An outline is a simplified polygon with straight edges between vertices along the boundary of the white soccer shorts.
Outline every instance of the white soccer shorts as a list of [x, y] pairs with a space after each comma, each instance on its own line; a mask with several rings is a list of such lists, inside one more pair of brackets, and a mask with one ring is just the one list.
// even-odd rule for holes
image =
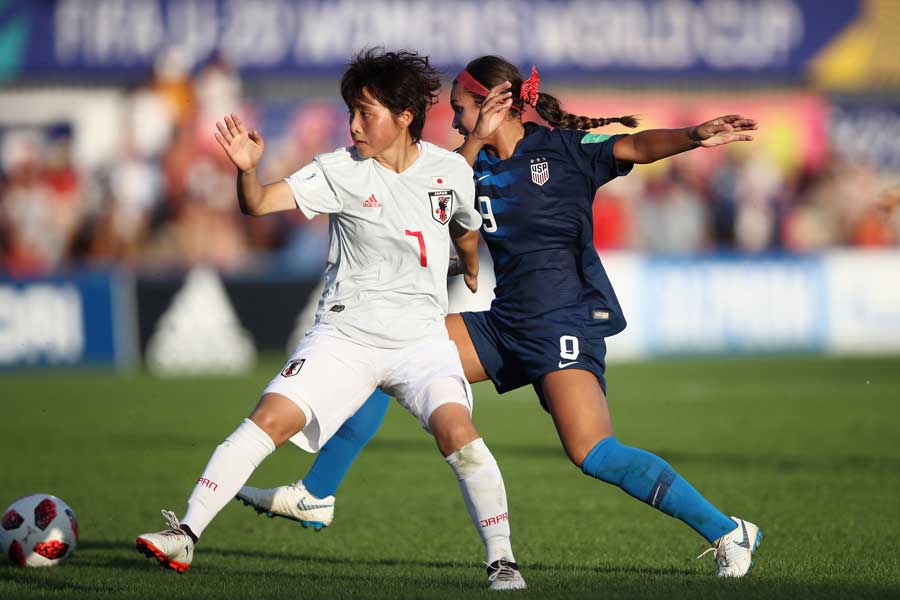
[[[263, 393], [278, 393], [292, 400], [307, 414], [308, 424], [290, 440], [305, 451], [317, 452], [334, 434], [346, 420], [354, 414], [377, 387], [395, 398], [415, 416], [428, 432], [428, 419], [438, 407], [451, 402], [462, 404], [472, 413], [472, 393], [464, 374], [456, 345], [446, 335], [429, 337], [398, 349], [377, 348], [354, 340], [332, 326], [316, 324], [301, 341], [281, 372], [272, 379]], [[447, 385], [447, 379], [460, 385]]]

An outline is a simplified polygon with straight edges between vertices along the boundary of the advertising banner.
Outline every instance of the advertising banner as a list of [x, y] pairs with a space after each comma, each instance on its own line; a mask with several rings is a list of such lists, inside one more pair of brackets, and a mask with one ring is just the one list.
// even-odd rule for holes
[[[157, 374], [172, 375], [246, 371], [255, 365], [259, 351], [274, 352], [283, 356], [312, 322], [314, 311], [304, 310], [310, 302], [316, 304], [319, 280], [297, 279], [275, 273], [241, 277], [223, 277], [212, 269], [199, 267], [184, 275], [156, 278], [140, 277], [136, 285], [140, 346], [146, 365]], [[304, 330], [297, 336], [294, 331], [299, 327]]]
[[[666, 356], [801, 353], [855, 354], [900, 352], [900, 251], [841, 251], [815, 255], [666, 257], [627, 252], [605, 252], [601, 255], [629, 323], [625, 331], [608, 340], [610, 361]], [[226, 276], [202, 267], [182, 275], [131, 278], [117, 273], [85, 273], [41, 279], [17, 280], [0, 277], [0, 369], [135, 365], [139, 349], [149, 370], [162, 375], [243, 372], [255, 366], [259, 351], [286, 356], [312, 324], [320, 290], [319, 279], [296, 279], [275, 272], [242, 277]], [[471, 295], [458, 278], [450, 281], [451, 311], [489, 309], [493, 284], [489, 262], [485, 261], [478, 295]]]
[[75, 275], [38, 279], [18, 280], [0, 277], [0, 367], [97, 366], [112, 366], [125, 367], [131, 365], [136, 357], [133, 320], [134, 312], [130, 294], [131, 280], [123, 275], [107, 273], [80, 273]]
[[900, 351], [900, 251], [834, 251], [825, 255], [829, 330], [827, 349], [835, 354], [888, 353]]
[[837, 250], [818, 255], [758, 257], [722, 256], [670, 258], [623, 252], [604, 253], [602, 257], [629, 323], [624, 332], [608, 340], [610, 360], [637, 359], [655, 356], [790, 353], [824, 353], [842, 355], [900, 352], [900, 252], [893, 250], [877, 251]]
[[642, 264], [638, 313], [643, 321], [644, 344], [650, 354], [774, 352], [809, 352], [824, 349], [827, 335], [826, 281], [821, 259], [814, 258], [749, 259], [745, 258], [683, 259], [651, 258]]
[[479, 54], [498, 54], [524, 66], [535, 64], [549, 72], [657, 75], [802, 75], [813, 59], [862, 16], [862, 0], [824, 2], [813, 0], [457, 0], [450, 2], [435, 0], [260, 0], [252, 2], [237, 0], [15, 0], [1, 9], [4, 55], [1, 71], [8, 77], [20, 75], [55, 75], [130, 78], [146, 76], [160, 51], [175, 48], [193, 68], [217, 56], [224, 56], [247, 76], [342, 71], [348, 57], [365, 47], [412, 48], [431, 56], [439, 66], [457, 68]]

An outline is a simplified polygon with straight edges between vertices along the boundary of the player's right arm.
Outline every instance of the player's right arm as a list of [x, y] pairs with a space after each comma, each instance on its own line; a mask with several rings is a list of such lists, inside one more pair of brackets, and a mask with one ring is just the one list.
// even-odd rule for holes
[[224, 117], [224, 125], [221, 121], [216, 123], [218, 131], [214, 136], [238, 169], [237, 190], [240, 208], [243, 214], [258, 216], [280, 211], [292, 210], [296, 208], [293, 194], [288, 184], [282, 181], [267, 185], [261, 184], [257, 176], [257, 167], [263, 153], [265, 143], [259, 131], [247, 131], [244, 125], [237, 115], [233, 113]]
[[507, 90], [512, 86], [510, 82], [506, 81], [492, 88], [480, 107], [479, 114], [474, 129], [467, 136], [462, 146], [456, 150], [466, 159], [470, 166], [474, 166], [478, 154], [485, 144], [486, 139], [492, 135], [499, 127], [507, 116], [512, 105], [511, 93]]

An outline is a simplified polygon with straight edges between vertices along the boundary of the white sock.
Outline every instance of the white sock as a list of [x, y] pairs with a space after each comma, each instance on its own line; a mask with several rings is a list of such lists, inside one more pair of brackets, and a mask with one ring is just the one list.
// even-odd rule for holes
[[478, 438], [445, 458], [457, 476], [468, 512], [486, 547], [488, 565], [501, 558], [514, 562], [514, 558], [511, 547], [506, 493], [501, 473], [495, 459], [481, 438]]
[[218, 512], [229, 502], [234, 499], [235, 495], [262, 461], [275, 450], [275, 445], [270, 436], [249, 419], [244, 419], [241, 425], [216, 448], [195, 487], [188, 501], [188, 509], [181, 523], [188, 526], [195, 536], [199, 537]]

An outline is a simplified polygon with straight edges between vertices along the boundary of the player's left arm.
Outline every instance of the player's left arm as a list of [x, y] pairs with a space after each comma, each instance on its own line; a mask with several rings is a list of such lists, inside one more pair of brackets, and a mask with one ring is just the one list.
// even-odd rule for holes
[[450, 224], [450, 235], [458, 256], [455, 272], [463, 275], [465, 283], [474, 294], [477, 290], [478, 271], [479, 273], [478, 250], [479, 234], [477, 229], [473, 230], [467, 229], [453, 220]]
[[755, 130], [759, 127], [756, 120], [733, 114], [719, 117], [695, 126], [679, 129], [657, 129], [642, 131], [635, 134], [624, 136], [616, 140], [613, 149], [616, 161], [645, 164], [699, 147], [714, 147], [737, 141], [751, 141], [753, 137], [743, 132]]
[[477, 290], [477, 279], [479, 270], [478, 251], [479, 230], [483, 223], [481, 213], [475, 209], [475, 192], [474, 175], [471, 167], [456, 157], [451, 174], [454, 183], [453, 188], [454, 199], [452, 216], [449, 225], [449, 232], [458, 256], [455, 267], [450, 269], [448, 273], [462, 274], [467, 286], [474, 294]]

